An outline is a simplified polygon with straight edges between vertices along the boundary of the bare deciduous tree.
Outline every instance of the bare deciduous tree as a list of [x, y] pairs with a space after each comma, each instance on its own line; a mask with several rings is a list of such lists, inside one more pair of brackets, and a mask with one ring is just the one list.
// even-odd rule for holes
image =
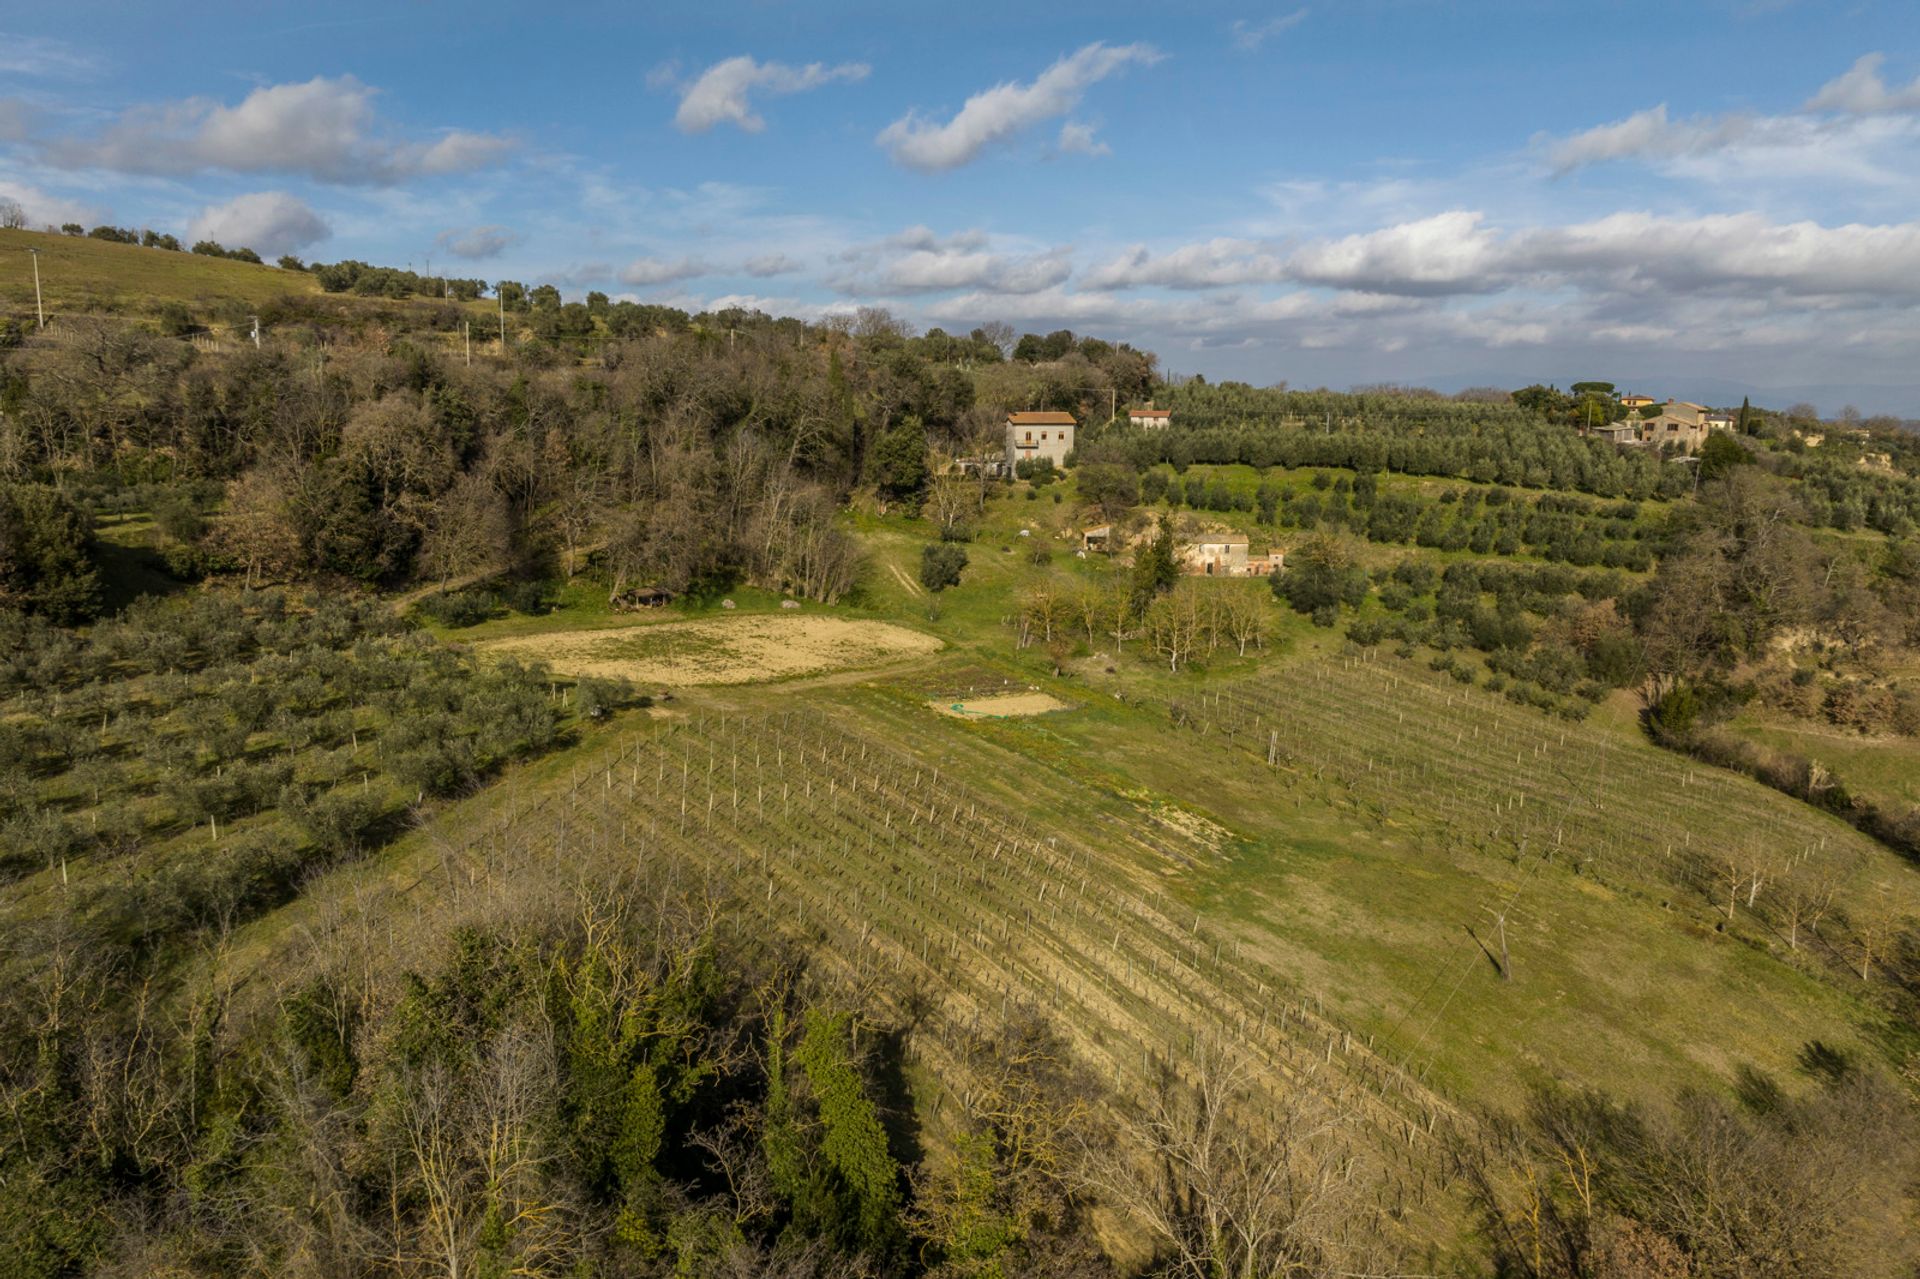
[[1373, 1246], [1359, 1230], [1372, 1178], [1343, 1142], [1341, 1118], [1301, 1091], [1268, 1092], [1258, 1087], [1252, 1062], [1228, 1047], [1205, 1044], [1180, 1070], [1164, 1068], [1157, 1087], [1137, 1106], [1124, 1110], [1117, 1141], [1087, 1148], [1081, 1174], [1092, 1193], [1148, 1228], [1172, 1261], [1171, 1273], [1201, 1279], [1261, 1279], [1276, 1276], [1331, 1277], [1369, 1273]]

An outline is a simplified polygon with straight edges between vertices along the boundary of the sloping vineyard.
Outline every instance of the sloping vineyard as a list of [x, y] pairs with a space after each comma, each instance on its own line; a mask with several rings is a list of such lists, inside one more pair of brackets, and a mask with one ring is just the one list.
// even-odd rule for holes
[[[473, 834], [421, 883], [493, 892], [543, 863], [592, 862], [689, 870], [712, 881], [717, 898], [761, 915], [764, 926], [803, 937], [828, 968], [904, 1008], [918, 999], [950, 1026], [981, 1026], [1019, 1003], [1039, 1006], [1073, 1039], [1087, 1063], [1123, 1091], [1147, 1085], [1164, 1061], [1184, 1062], [1209, 1043], [1233, 1044], [1284, 1083], [1309, 1091], [1338, 1113], [1387, 1170], [1382, 1211], [1408, 1211], [1436, 1186], [1432, 1138], [1454, 1119], [1452, 1106], [1328, 1015], [1293, 982], [1162, 887], [1177, 868], [1219, 855], [1206, 840], [1140, 814], [1056, 773], [1034, 779], [1035, 765], [978, 739], [934, 727], [917, 705], [681, 718], [629, 739], [569, 785]], [[938, 746], [912, 755], [887, 744], [937, 733]], [[1035, 820], [1070, 807], [1074, 820]]]
[[[1629, 893], [1671, 893], [1730, 920], [1737, 912], [1844, 967], [1858, 967], [1858, 925], [1899, 884], [1889, 853], [1843, 824], [1759, 786], [1641, 743], [1583, 732], [1403, 663], [1375, 661], [1372, 652], [1272, 671], [1167, 703], [1172, 724], [1202, 737], [1222, 738], [1299, 783], [1289, 793], [1353, 808], [1380, 826], [1420, 826], [1433, 833], [1432, 847], [1508, 858], [1517, 865], [1554, 865]], [[1800, 928], [1809, 912], [1821, 929]]]

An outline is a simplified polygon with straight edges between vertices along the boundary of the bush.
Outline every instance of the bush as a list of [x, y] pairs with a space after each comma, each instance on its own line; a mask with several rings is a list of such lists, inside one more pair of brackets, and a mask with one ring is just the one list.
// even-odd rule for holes
[[938, 592], [960, 583], [962, 572], [968, 562], [967, 552], [961, 547], [950, 543], [934, 543], [923, 548], [920, 580], [929, 591]]
[[531, 616], [543, 616], [552, 611], [554, 604], [553, 594], [549, 583], [538, 581], [524, 581], [508, 584], [500, 594], [506, 606], [514, 611]]
[[605, 718], [613, 711], [631, 699], [633, 690], [630, 682], [623, 678], [602, 679], [589, 677], [578, 679], [575, 688], [575, 709], [582, 717], [597, 721]]
[[457, 591], [431, 595], [417, 603], [416, 611], [443, 626], [454, 629], [466, 628], [488, 620], [498, 608], [498, 600], [491, 592], [473, 591]]

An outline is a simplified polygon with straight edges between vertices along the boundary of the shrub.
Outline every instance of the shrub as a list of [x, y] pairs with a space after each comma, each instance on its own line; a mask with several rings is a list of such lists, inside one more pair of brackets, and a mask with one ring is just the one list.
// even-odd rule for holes
[[577, 681], [575, 688], [575, 709], [582, 717], [596, 721], [604, 718], [632, 698], [632, 684], [624, 678], [607, 679], [586, 677]]
[[501, 591], [501, 598], [507, 607], [517, 612], [531, 616], [543, 616], [552, 611], [554, 600], [550, 584], [542, 581], [521, 581], [509, 584]]
[[476, 625], [490, 618], [498, 606], [498, 600], [491, 592], [473, 591], [457, 591], [431, 595], [417, 603], [416, 611], [443, 626], [454, 629], [460, 629]]
[[962, 572], [968, 562], [967, 552], [961, 547], [950, 543], [934, 543], [923, 548], [920, 580], [929, 591], [938, 592], [960, 583]]

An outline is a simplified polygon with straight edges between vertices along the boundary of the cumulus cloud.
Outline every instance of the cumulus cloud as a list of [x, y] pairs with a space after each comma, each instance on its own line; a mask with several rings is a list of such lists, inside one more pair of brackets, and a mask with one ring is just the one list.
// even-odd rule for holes
[[176, 176], [211, 170], [296, 173], [334, 184], [389, 185], [417, 177], [467, 172], [499, 161], [513, 145], [497, 135], [449, 130], [431, 141], [402, 140], [384, 135], [375, 108], [376, 90], [349, 76], [261, 87], [233, 106], [203, 98], [129, 109], [97, 136], [57, 139], [45, 149], [48, 160], [67, 167], [100, 167], [120, 172]]
[[1154, 254], [1139, 245], [1083, 274], [1083, 286], [1109, 290], [1149, 286], [1197, 290], [1281, 282], [1341, 291], [1373, 308], [1389, 307], [1391, 298], [1456, 297], [1522, 290], [1578, 289], [1591, 297], [1741, 297], [1794, 299], [1802, 302], [1920, 300], [1920, 223], [1827, 226], [1810, 221], [1776, 223], [1757, 213], [1678, 217], [1628, 211], [1569, 225], [1497, 230], [1480, 211], [1458, 210], [1347, 236], [1308, 242], [1286, 252], [1254, 240], [1214, 239]]
[[1063, 284], [1072, 271], [1068, 251], [1061, 247], [1027, 254], [996, 251], [985, 233], [973, 228], [944, 237], [923, 226], [913, 227], [877, 243], [857, 247], [840, 256], [849, 266], [828, 281], [843, 293], [860, 296], [979, 289], [1014, 295], [1038, 292]]
[[483, 260], [497, 257], [507, 249], [519, 243], [522, 236], [508, 228], [497, 225], [485, 225], [468, 228], [450, 228], [439, 233], [436, 237], [435, 243], [456, 257], [471, 260]]
[[720, 124], [731, 124], [747, 132], [761, 132], [766, 123], [752, 108], [750, 97], [753, 93], [793, 94], [838, 81], [856, 81], [866, 78], [870, 69], [865, 63], [848, 63], [831, 66], [815, 62], [799, 68], [776, 62], [759, 62], [749, 56], [736, 56], [713, 65], [684, 87], [674, 123], [683, 133], [701, 134]]
[[1063, 154], [1076, 154], [1090, 156], [1111, 155], [1111, 147], [1096, 138], [1094, 126], [1070, 121], [1062, 125], [1057, 142], [1057, 150]]
[[1234, 47], [1245, 52], [1255, 52], [1268, 39], [1283, 33], [1300, 24], [1309, 16], [1309, 8], [1301, 7], [1291, 12], [1262, 21], [1237, 19], [1230, 25], [1230, 33]]
[[1153, 286], [1181, 289], [1206, 289], [1286, 279], [1286, 263], [1282, 257], [1249, 240], [1223, 237], [1180, 247], [1156, 257], [1145, 245], [1133, 245], [1114, 259], [1089, 269], [1081, 282], [1087, 287], [1108, 289]]
[[675, 258], [642, 257], [632, 261], [617, 272], [619, 282], [636, 287], [656, 286], [696, 278], [709, 273], [709, 267], [694, 257], [682, 256]]
[[300, 200], [284, 192], [272, 191], [245, 194], [225, 203], [203, 209], [187, 227], [190, 240], [214, 240], [228, 247], [249, 247], [267, 257], [296, 252], [328, 237], [332, 233], [326, 220]]
[[1920, 78], [1900, 87], [1890, 87], [1880, 75], [1885, 55], [1872, 53], [1860, 57], [1848, 71], [1824, 85], [1798, 111], [1772, 115], [1738, 113], [1673, 119], [1664, 103], [1560, 139], [1541, 134], [1534, 139], [1555, 173], [1564, 174], [1583, 167], [1623, 159], [1678, 161], [1736, 152], [1749, 156], [1767, 152], [1762, 172], [1799, 174], [1836, 168], [1830, 158], [1837, 156], [1861, 177], [1871, 172], [1851, 154], [1895, 141], [1911, 141], [1911, 129], [1892, 129], [1874, 119], [1920, 113]]
[[1609, 124], [1601, 125], [1563, 139], [1550, 141], [1546, 152], [1554, 171], [1563, 174], [1579, 168], [1616, 159], [1639, 157], [1669, 158], [1709, 153], [1752, 137], [1764, 126], [1747, 116], [1670, 120], [1665, 103]]
[[1483, 213], [1457, 210], [1365, 233], [1305, 245], [1288, 261], [1287, 276], [1303, 283], [1386, 294], [1442, 294], [1485, 291], [1495, 286], [1488, 273], [1496, 264], [1496, 234], [1483, 225]]
[[1805, 105], [1807, 111], [1833, 111], [1859, 115], [1866, 115], [1920, 110], [1920, 77], [1898, 89], [1890, 89], [1879, 73], [1885, 59], [1883, 54], [1876, 52], [1861, 56], [1848, 71], [1822, 87]]
[[1112, 46], [1096, 42], [1056, 61], [1030, 83], [1006, 82], [971, 96], [951, 120], [938, 124], [911, 111], [879, 133], [877, 141], [898, 163], [923, 172], [939, 172], [966, 165], [991, 146], [1007, 141], [1037, 124], [1073, 112], [1090, 86], [1131, 65], [1152, 65], [1164, 56], [1147, 43]]
[[1643, 212], [1622, 212], [1582, 224], [1532, 230], [1512, 236], [1498, 252], [1503, 273], [1519, 278], [1536, 272], [1561, 277], [1594, 279], [1623, 288], [1649, 288], [1680, 293], [1705, 292], [1781, 295], [1806, 301], [1831, 298], [1920, 300], [1920, 223], [1826, 226], [1808, 220], [1778, 225], [1757, 212], [1670, 219]]

